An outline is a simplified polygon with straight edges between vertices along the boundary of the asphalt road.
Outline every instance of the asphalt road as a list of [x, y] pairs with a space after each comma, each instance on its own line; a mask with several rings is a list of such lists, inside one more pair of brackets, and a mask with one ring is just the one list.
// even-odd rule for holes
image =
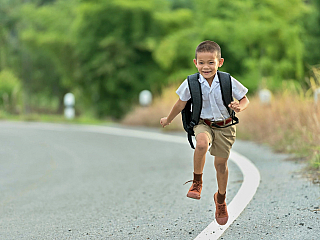
[[[211, 156], [207, 161], [204, 173], [204, 186], [201, 201], [193, 200], [185, 197], [190, 184], [182, 185], [186, 181], [192, 179], [192, 151], [188, 145], [171, 143], [131, 137], [118, 136], [102, 133], [84, 131], [84, 126], [9, 122], [0, 122], [0, 239], [193, 239], [214, 219], [214, 205], [211, 198], [216, 190], [215, 176]], [[295, 172], [302, 167], [292, 162], [284, 161], [285, 155], [274, 154], [268, 149], [249, 142], [237, 141], [233, 148], [254, 162], [260, 171], [262, 180], [255, 197], [242, 214], [221, 237], [221, 239], [318, 239], [320, 226], [319, 212], [314, 210], [319, 208], [320, 188], [301, 178]], [[242, 173], [231, 161], [229, 165], [230, 172], [227, 202], [231, 201], [241, 185]], [[156, 130], [142, 129], [147, 132]]]
[[301, 240], [320, 240], [320, 185], [316, 185], [307, 180], [302, 171], [305, 165], [296, 161], [291, 160], [294, 156], [273, 153], [268, 147], [255, 144], [251, 142], [239, 141], [234, 146], [234, 150], [248, 157], [260, 171], [261, 179], [260, 185], [253, 199], [235, 222], [231, 225], [220, 239], [228, 240], [239, 239], [268, 239], [277, 240], [281, 239], [290, 240], [294, 239]]

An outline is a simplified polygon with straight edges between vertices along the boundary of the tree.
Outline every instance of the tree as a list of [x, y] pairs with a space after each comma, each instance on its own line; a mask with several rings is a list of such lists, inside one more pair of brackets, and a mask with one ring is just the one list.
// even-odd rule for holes
[[[185, 40], [188, 39], [188, 51], [192, 51], [200, 41], [209, 39], [218, 42], [222, 48], [222, 54], [226, 61], [222, 69], [230, 72], [234, 75], [241, 78], [243, 83], [251, 89], [257, 89], [263, 78], [274, 84], [286, 79], [295, 79], [299, 80], [303, 79], [304, 73], [303, 60], [304, 46], [302, 40], [303, 28], [301, 25], [301, 20], [306, 12], [306, 6], [299, 0], [285, 0], [280, 2], [275, 0], [265, 0], [261, 1], [255, 0], [236, 1], [226, 0], [218, 0], [216, 1], [204, 0], [202, 1], [194, 1], [195, 10], [189, 18], [193, 22], [188, 27], [182, 28], [168, 35], [160, 42], [158, 50], [157, 60], [164, 63], [162, 53], [167, 52], [171, 53], [170, 64], [182, 57], [178, 53]], [[177, 66], [174, 64], [170, 66], [174, 69]], [[184, 64], [185, 68], [189, 68], [187, 64]]]
[[320, 43], [320, 0], [311, 0], [309, 4], [310, 8], [309, 9], [309, 13], [306, 18], [303, 19], [305, 30], [303, 37], [303, 39], [306, 50], [304, 53], [304, 56], [306, 61], [307, 67], [311, 65], [313, 65], [320, 64], [320, 47], [319, 49]]
[[163, 77], [160, 69], [153, 59], [152, 55], [155, 39], [157, 35], [157, 24], [153, 16], [153, 9], [155, 2], [146, 0], [138, 1], [126, 1], [97, 1], [93, 3], [90, 1], [82, 3], [78, 11], [79, 14], [75, 24], [77, 56], [79, 60], [79, 64], [77, 81], [83, 90], [87, 101], [90, 106], [95, 109], [99, 117], [108, 116], [119, 118], [125, 113], [130, 110], [133, 102], [137, 102], [139, 92], [145, 88], [152, 90], [156, 89]]
[[[24, 4], [19, 10], [18, 15], [20, 20], [18, 26], [20, 46], [22, 71], [21, 75], [24, 81], [24, 90], [28, 93], [26, 101], [30, 101], [37, 96], [44, 97], [58, 102], [58, 111], [62, 113], [63, 107], [63, 96], [73, 88], [74, 61], [73, 54], [72, 38], [69, 30], [74, 17], [74, 8], [77, 2], [76, 0], [72, 1], [58, 1], [54, 4], [47, 4], [40, 6], [33, 4]], [[42, 5], [43, 1], [36, 3]]]
[[159, 93], [162, 87], [172, 82], [180, 82], [196, 70], [192, 61], [195, 48], [201, 41], [209, 39], [218, 42], [222, 48], [222, 55], [225, 59], [225, 63], [221, 70], [229, 72], [250, 88], [251, 92], [264, 84], [274, 89], [284, 80], [302, 81], [304, 77], [305, 65], [319, 63], [320, 24], [319, 19], [319, 0], [302, 1], [298, 0], [245, 0], [241, 1], [221, 0], [142, 0], [136, 1], [126, 0], [0, 0], [0, 71], [6, 70], [12, 72], [22, 84], [25, 106], [38, 102], [40, 97], [55, 102], [59, 102], [61, 112], [63, 95], [72, 90], [76, 95], [78, 107], [80, 102], [83, 111], [90, 109], [100, 117], [111, 116], [120, 119], [138, 100], [138, 95], [141, 90], [148, 89], [155, 93]]

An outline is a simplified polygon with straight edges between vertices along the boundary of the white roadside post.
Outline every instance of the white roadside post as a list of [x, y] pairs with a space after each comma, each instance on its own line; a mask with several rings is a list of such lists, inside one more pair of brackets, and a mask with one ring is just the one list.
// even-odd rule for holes
[[139, 97], [139, 102], [141, 106], [145, 107], [149, 106], [152, 102], [152, 93], [148, 90], [144, 90], [140, 92]]
[[73, 94], [71, 93], [66, 93], [64, 97], [64, 103], [65, 107], [64, 111], [64, 115], [66, 119], [74, 119], [75, 115], [75, 111], [74, 107], [75, 103], [75, 98]]
[[318, 105], [319, 104], [320, 92], [320, 88], [317, 88], [314, 93], [314, 101], [315, 105]]
[[263, 105], [270, 105], [271, 103], [271, 98], [272, 94], [270, 90], [267, 89], [263, 89], [259, 91], [259, 95], [260, 101]]

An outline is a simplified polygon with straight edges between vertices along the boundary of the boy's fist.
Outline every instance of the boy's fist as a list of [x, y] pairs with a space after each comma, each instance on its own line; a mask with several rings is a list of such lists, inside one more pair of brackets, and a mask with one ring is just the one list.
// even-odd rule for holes
[[170, 124], [167, 120], [167, 117], [163, 117], [165, 118], [161, 118], [160, 123], [163, 127], [164, 127]]
[[233, 110], [238, 113], [239, 112], [241, 111], [241, 108], [239, 103], [235, 101], [231, 102], [228, 106]]

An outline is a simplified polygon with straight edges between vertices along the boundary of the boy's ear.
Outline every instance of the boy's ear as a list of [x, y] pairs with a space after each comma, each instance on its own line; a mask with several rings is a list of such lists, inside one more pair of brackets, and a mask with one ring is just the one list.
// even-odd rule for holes
[[197, 65], [197, 60], [195, 59], [193, 59], [194, 64]]
[[219, 63], [219, 67], [221, 67], [222, 66], [224, 62], [224, 58], [220, 58]]

